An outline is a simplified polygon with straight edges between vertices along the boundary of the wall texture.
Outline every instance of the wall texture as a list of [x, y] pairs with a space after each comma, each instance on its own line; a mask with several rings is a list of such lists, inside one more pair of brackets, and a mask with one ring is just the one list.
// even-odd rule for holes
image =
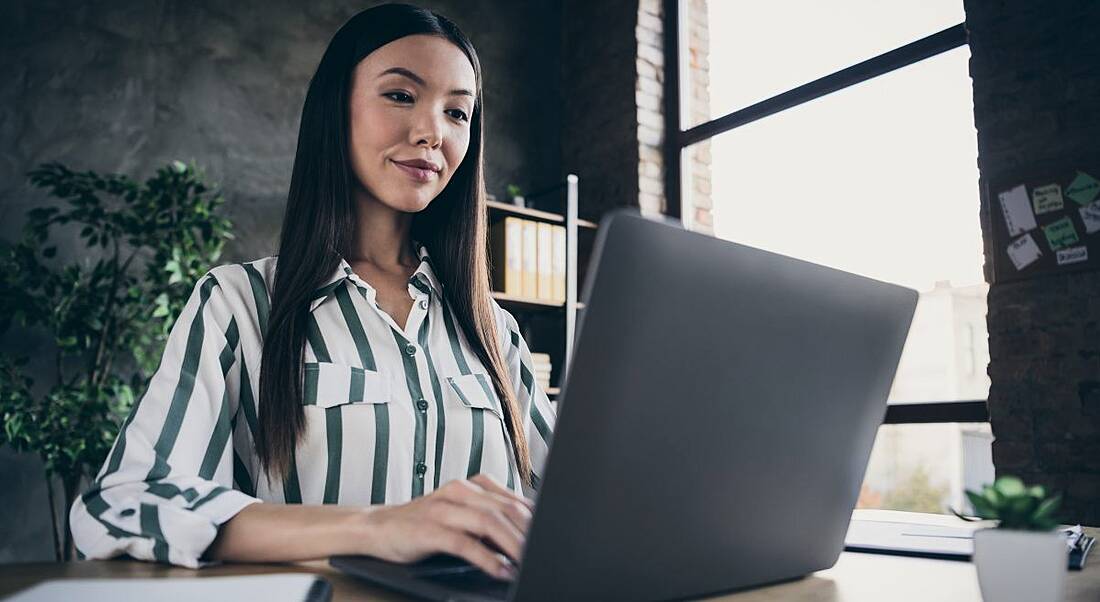
[[[998, 474], [1010, 473], [1064, 491], [1065, 520], [1100, 525], [1100, 271], [1033, 278], [1027, 281], [991, 285], [988, 301], [991, 388], [988, 400], [993, 433], [993, 458]], [[990, 202], [987, 181], [1000, 181], [1031, 165], [1094, 156], [1100, 129], [1100, 70], [1100, 51], [1095, 34], [1100, 25], [1100, 5], [1084, 0], [1056, 2], [967, 0], [966, 4], [981, 178], [983, 227], [988, 271]]]
[[[241, 2], [143, 0], [85, 2], [53, 0], [6, 1], [0, 25], [0, 239], [17, 238], [26, 211], [44, 200], [26, 184], [24, 173], [40, 162], [59, 160], [74, 168], [124, 172], [143, 179], [170, 159], [195, 160], [224, 191], [227, 211], [239, 235], [227, 249], [226, 262], [269, 255], [275, 251], [296, 142], [299, 116], [307, 84], [331, 35], [352, 14], [375, 3], [344, 0]], [[485, 79], [487, 187], [500, 196], [508, 182], [529, 189], [555, 183], [561, 175], [561, 0], [421, 0], [420, 5], [436, 9], [458, 23], [478, 48]], [[5, 448], [0, 449], [0, 503], [6, 510], [0, 521], [0, 562], [47, 559], [53, 556], [40, 462]], [[32, 353], [41, 365], [49, 345], [15, 334], [0, 342], [0, 352]], [[61, 243], [59, 257], [68, 260], [79, 250]]]

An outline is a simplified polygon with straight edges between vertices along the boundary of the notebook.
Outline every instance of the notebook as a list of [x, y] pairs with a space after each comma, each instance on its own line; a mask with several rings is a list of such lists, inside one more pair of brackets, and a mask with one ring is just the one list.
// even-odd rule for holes
[[[989, 522], [967, 523], [957, 520], [954, 525], [947, 520], [920, 520], [920, 515], [916, 515], [917, 520], [909, 521], [865, 515], [861, 518], [858, 511], [850, 523], [845, 542], [845, 550], [849, 551], [914, 556], [969, 561], [973, 553], [973, 535], [975, 531], [991, 526]], [[1081, 570], [1095, 539], [1084, 533], [1079, 525], [1062, 529], [1066, 536], [1069, 569]]]

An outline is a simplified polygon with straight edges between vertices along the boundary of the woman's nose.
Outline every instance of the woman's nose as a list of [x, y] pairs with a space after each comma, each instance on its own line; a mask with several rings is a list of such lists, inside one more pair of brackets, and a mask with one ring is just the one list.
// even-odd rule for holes
[[418, 146], [425, 145], [433, 149], [438, 147], [442, 144], [443, 130], [441, 115], [435, 115], [436, 111], [419, 111], [417, 116], [410, 131], [411, 141], [414, 145]]

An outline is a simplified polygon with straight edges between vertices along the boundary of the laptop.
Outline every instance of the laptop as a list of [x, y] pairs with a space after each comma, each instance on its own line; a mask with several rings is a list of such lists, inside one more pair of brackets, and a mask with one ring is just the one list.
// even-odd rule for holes
[[501, 583], [454, 557], [438, 556], [417, 564], [395, 564], [363, 556], [332, 557], [330, 564], [338, 569], [380, 585], [430, 600], [656, 600], [696, 598], [793, 579], [833, 566], [839, 556], [917, 301], [916, 291], [693, 232], [668, 219], [643, 217], [633, 210], [616, 210], [602, 219], [582, 296], [585, 305], [559, 402], [558, 420], [516, 581]]

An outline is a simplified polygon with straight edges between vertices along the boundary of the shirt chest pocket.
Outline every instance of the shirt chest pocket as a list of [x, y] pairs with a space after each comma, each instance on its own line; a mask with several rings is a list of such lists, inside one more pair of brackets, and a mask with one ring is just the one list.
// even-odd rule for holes
[[350, 404], [382, 404], [389, 403], [391, 397], [388, 383], [382, 373], [345, 364], [326, 362], [306, 362], [305, 367], [302, 404], [326, 408]]
[[473, 409], [483, 409], [493, 414], [503, 422], [503, 417], [496, 401], [491, 380], [487, 374], [479, 373], [446, 377], [447, 385], [444, 389], [444, 396], [451, 405], [458, 405]]

